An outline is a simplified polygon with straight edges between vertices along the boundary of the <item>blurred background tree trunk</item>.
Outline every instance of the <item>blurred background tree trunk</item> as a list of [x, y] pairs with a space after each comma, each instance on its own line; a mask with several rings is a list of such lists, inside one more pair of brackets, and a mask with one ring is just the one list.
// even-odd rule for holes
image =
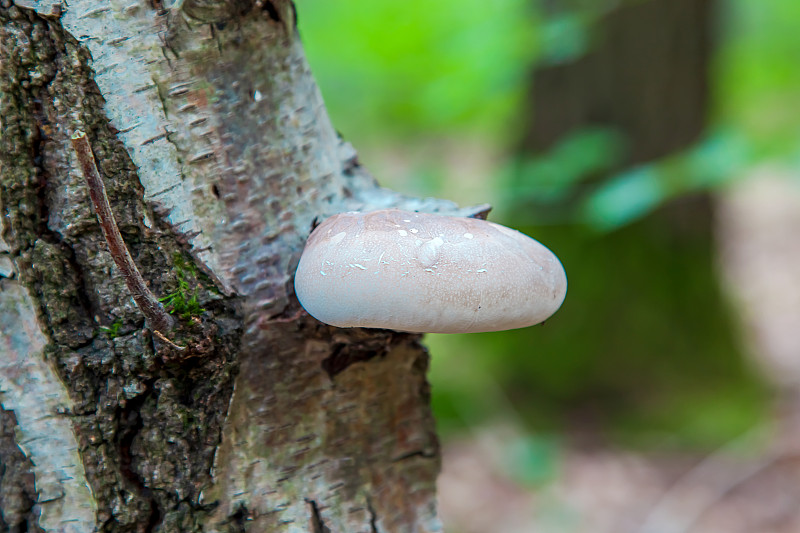
[[[2, 0], [0, 11], [0, 214], [0, 466], [0, 528], [7, 531], [122, 532], [234, 531], [387, 532], [439, 530], [433, 495], [440, 460], [425, 375], [429, 359], [416, 334], [329, 328], [303, 314], [292, 294], [292, 275], [305, 240], [315, 221], [339, 211], [390, 206], [465, 214], [446, 201], [408, 199], [378, 187], [332, 128], [299, 44], [293, 3], [285, 1], [107, 3], [95, 1]], [[166, 341], [147, 329], [108, 252], [68, 138], [77, 129], [87, 132], [125, 242], [152, 291], [174, 311], [179, 324]]]
[[[591, 29], [589, 49], [571, 61], [542, 63], [535, 71], [529, 100], [532, 118], [523, 136], [522, 149], [535, 152], [548, 149], [562, 137], [581, 128], [596, 126], [610, 127], [619, 130], [628, 142], [624, 166], [651, 161], [691, 146], [703, 132], [708, 116], [710, 61], [712, 50], [713, 0], [645, 0], [618, 2], [618, 6], [604, 14]], [[571, 2], [546, 2], [549, 11], [567, 8]]]
[[[686, 389], [702, 395], [705, 385], [696, 381], [686, 369], [703, 354], [705, 369], [697, 368], [698, 375], [745, 376], [743, 356], [715, 270], [712, 202], [709, 193], [687, 195], [666, 204], [646, 216], [615, 230], [593, 231], [574, 223], [588, 194], [612, 176], [691, 148], [704, 132], [709, 113], [710, 58], [712, 53], [713, 2], [709, 0], [647, 0], [621, 3], [601, 15], [590, 28], [586, 49], [573, 57], [545, 60], [534, 69], [528, 100], [528, 117], [519, 150], [524, 158], [545, 155], [570, 136], [594, 127], [615, 136], [621, 149], [613, 164], [592, 174], [560, 202], [532, 197], [517, 204], [518, 219], [541, 220], [544, 226], [529, 228], [560, 253], [568, 272], [579, 272], [571, 278], [570, 298], [559, 316], [565, 331], [580, 331], [592, 340], [580, 350], [570, 349], [570, 341], [554, 332], [543, 332], [544, 339], [537, 339], [538, 357], [565, 357], [564, 372], [571, 387], [559, 391], [552, 376], [542, 377], [536, 402], [573, 410], [574, 428], [581, 432], [606, 426], [609, 416], [627, 416], [660, 404], [660, 396], [680, 381]], [[552, 17], [573, 3], [547, 2], [545, 11]], [[617, 375], [621, 367], [639, 376], [634, 381]], [[705, 294], [702, 302], [695, 301], [696, 294]]]

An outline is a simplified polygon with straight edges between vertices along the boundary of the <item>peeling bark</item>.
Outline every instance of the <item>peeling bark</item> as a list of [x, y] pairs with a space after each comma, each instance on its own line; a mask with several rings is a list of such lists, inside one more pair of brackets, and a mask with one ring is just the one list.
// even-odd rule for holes
[[[67, 414], [71, 404], [64, 387], [43, 357], [45, 338], [37, 327], [32, 300], [23, 287], [11, 280], [0, 280], [3, 293], [0, 321], [4, 333], [0, 379], [3, 408], [16, 413], [16, 420], [19, 429], [16, 441], [21, 457], [7, 456], [13, 468], [19, 468], [25, 461], [29, 461], [35, 484], [36, 502], [40, 516], [38, 522], [42, 529], [70, 532], [92, 531], [96, 511], [93, 497], [87, 484], [75, 436]], [[13, 519], [21, 510], [3, 506], [3, 515], [12, 515], [11, 522], [19, 522], [19, 518]], [[4, 418], [4, 425], [16, 421], [12, 415]], [[14, 452], [10, 445], [4, 448], [8, 451]]]
[[[16, 444], [27, 453], [0, 457], [34, 477], [38, 494], [35, 507], [1, 502], [0, 509], [45, 531], [162, 532], [187, 531], [272, 531], [391, 532], [440, 530], [434, 506], [434, 483], [440, 461], [425, 376], [428, 356], [416, 335], [376, 330], [342, 330], [325, 326], [302, 313], [292, 293], [291, 276], [314, 220], [345, 210], [389, 207], [467, 215], [485, 213], [485, 208], [459, 210], [448, 201], [406, 198], [379, 187], [332, 128], [300, 47], [292, 2], [259, 0], [130, 3], [77, 0], [62, 5], [48, 0], [0, 0], [0, 214], [0, 319], [4, 320], [0, 356], [0, 401], [16, 418]], [[155, 295], [197, 299], [199, 311], [181, 315], [169, 341], [187, 348], [180, 352], [150, 332], [118, 274], [94, 214], [68, 137], [79, 128], [87, 133], [127, 248]], [[49, 463], [37, 461], [37, 446], [58, 450]], [[48, 482], [64, 494], [48, 497]]]

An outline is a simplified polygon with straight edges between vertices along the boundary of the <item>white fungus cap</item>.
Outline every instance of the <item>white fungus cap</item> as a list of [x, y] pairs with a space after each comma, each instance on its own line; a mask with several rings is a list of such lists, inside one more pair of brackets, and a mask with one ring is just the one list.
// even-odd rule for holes
[[338, 214], [327, 219], [311, 233], [300, 260], [295, 277], [295, 291], [302, 307], [317, 320], [333, 326], [380, 328], [412, 332], [447, 333], [485, 332], [527, 327], [544, 321], [560, 307], [566, 295], [567, 281], [562, 265], [553, 253], [537, 241], [517, 231], [484, 220], [419, 213], [390, 209], [364, 213], [353, 212]]

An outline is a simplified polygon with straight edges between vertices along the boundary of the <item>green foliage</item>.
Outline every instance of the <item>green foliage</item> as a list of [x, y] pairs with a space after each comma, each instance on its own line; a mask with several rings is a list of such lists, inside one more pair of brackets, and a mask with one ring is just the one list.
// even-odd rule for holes
[[401, 2], [298, 0], [297, 5], [300, 30], [309, 59], [337, 128], [359, 145], [369, 142], [376, 134], [416, 138], [453, 133], [457, 128], [462, 133], [503, 135], [523, 94], [530, 66], [539, 48], [538, 22], [528, 0], [498, 0], [489, 7], [481, 0], [412, 0]]
[[503, 192], [498, 196], [500, 213], [517, 215], [523, 213], [525, 222], [531, 224], [544, 224], [561, 223], [575, 219], [575, 198], [587, 196], [586, 182], [606, 174], [619, 165], [625, 152], [625, 139], [614, 130], [607, 128], [585, 128], [565, 137], [550, 150], [537, 156], [519, 157], [513, 160], [503, 169], [497, 183]]
[[613, 130], [602, 128], [586, 128], [578, 131], [562, 140], [546, 154], [517, 161], [510, 176], [511, 186], [516, 194], [535, 199], [542, 203], [558, 203], [565, 199], [583, 181], [613, 169], [620, 161], [624, 148], [624, 139]]
[[169, 308], [169, 313], [178, 315], [182, 318], [187, 319], [201, 314], [206, 310], [202, 308], [197, 299], [197, 291], [196, 287], [190, 294], [190, 288], [188, 282], [180, 278], [178, 289], [159, 300]]
[[552, 16], [545, 20], [542, 29], [542, 43], [543, 47], [542, 62], [551, 63], [564, 63], [578, 58], [590, 49], [590, 20], [583, 12], [563, 11]]
[[[336, 126], [368, 156], [362, 148], [405, 139], [407, 152], [441, 137], [481, 137], [488, 146], [508, 146], [516, 140], [524, 97], [534, 64], [569, 62], [592, 48], [594, 23], [620, 2], [574, 0], [551, 6], [525, 0], [501, 0], [488, 12], [480, 1], [396, 2], [301, 0], [297, 2], [303, 41]], [[550, 214], [557, 209], [557, 221], [574, 220], [605, 231], [635, 221], [671, 199], [690, 192], [723, 186], [756, 163], [780, 160], [792, 165], [800, 164], [800, 113], [793, 112], [800, 89], [800, 43], [795, 34], [800, 15], [800, 4], [794, 0], [777, 0], [765, 3], [746, 0], [726, 0], [717, 12], [722, 36], [713, 59], [712, 80], [713, 105], [712, 126], [695, 148], [639, 168], [624, 170], [598, 182], [599, 173], [611, 171], [624, 151], [624, 141], [612, 131], [591, 129], [576, 132], [534, 160], [498, 164], [495, 174], [505, 190], [499, 197], [499, 208], [511, 212], [531, 203], [544, 209], [544, 222], [552, 222]], [[430, 175], [446, 175], [436, 154], [422, 156], [422, 162], [410, 166], [408, 184], [422, 183]], [[566, 198], [578, 198], [580, 205], [562, 209]], [[447, 193], [417, 186], [425, 194]]]
[[723, 19], [724, 34], [716, 55], [712, 73], [714, 111], [711, 128], [695, 146], [684, 152], [636, 169], [626, 170], [595, 187], [586, 197], [576, 219], [602, 231], [617, 228], [651, 212], [667, 201], [698, 190], [713, 190], [741, 177], [753, 166], [767, 162], [793, 166], [800, 164], [800, 112], [796, 112], [800, 83], [800, 71], [797, 67], [797, 59], [800, 55], [800, 40], [796, 36], [800, 13], [800, 3], [792, 0], [781, 0], [765, 3], [754, 3], [747, 0], [729, 0], [719, 12]]
[[744, 134], [763, 157], [780, 157], [796, 155], [800, 149], [800, 115], [797, 111], [797, 96], [800, 91], [800, 71], [797, 67], [797, 59], [800, 55], [800, 39], [796, 36], [800, 17], [800, 3], [793, 0], [775, 0], [768, 2], [751, 2], [747, 0], [730, 0], [726, 3], [724, 43], [719, 52], [716, 86], [717, 118]]

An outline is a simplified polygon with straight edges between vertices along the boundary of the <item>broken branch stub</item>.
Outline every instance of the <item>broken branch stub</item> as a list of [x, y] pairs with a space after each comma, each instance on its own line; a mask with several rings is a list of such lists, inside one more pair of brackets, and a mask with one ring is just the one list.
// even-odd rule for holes
[[174, 322], [163, 306], [149, 289], [134, 262], [124, 242], [111, 209], [104, 184], [101, 177], [88, 139], [85, 132], [78, 130], [70, 138], [87, 184], [91, 200], [110, 252], [136, 304], [151, 327], [159, 332], [167, 332], [172, 329]]

